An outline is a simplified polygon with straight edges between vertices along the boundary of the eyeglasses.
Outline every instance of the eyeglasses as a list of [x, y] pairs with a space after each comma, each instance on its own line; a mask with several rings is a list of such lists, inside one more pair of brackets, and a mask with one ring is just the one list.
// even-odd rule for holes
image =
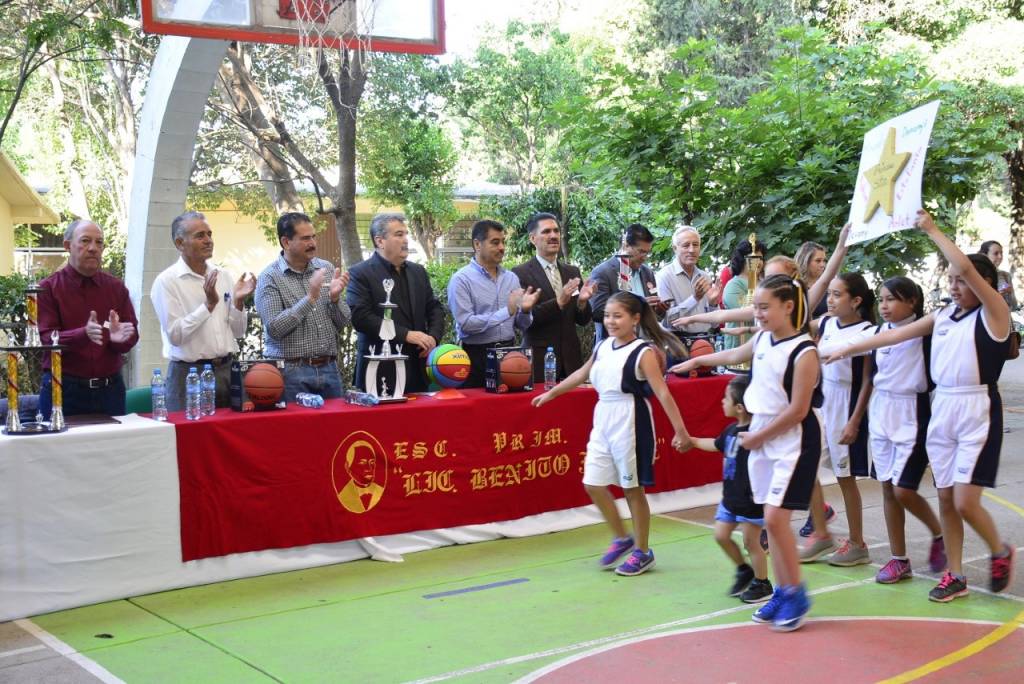
[[652, 253], [652, 249], [646, 249], [635, 246], [630, 246], [630, 248], [635, 255], [641, 257], [647, 257]]

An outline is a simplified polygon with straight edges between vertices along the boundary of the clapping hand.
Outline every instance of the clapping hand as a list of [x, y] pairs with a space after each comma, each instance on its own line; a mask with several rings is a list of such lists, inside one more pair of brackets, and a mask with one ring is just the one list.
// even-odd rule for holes
[[97, 315], [95, 311], [90, 311], [89, 318], [85, 326], [85, 332], [90, 341], [101, 346], [103, 345], [103, 327], [98, 321]]
[[244, 272], [233, 286], [233, 299], [236, 307], [240, 310], [243, 308], [245, 299], [254, 292], [256, 285], [256, 277], [250, 272]]
[[310, 278], [308, 296], [311, 302], [316, 302], [320, 296], [322, 288], [327, 276], [328, 269], [324, 268], [325, 269], [317, 269]]
[[588, 280], [580, 287], [579, 291], [578, 302], [579, 306], [583, 307], [586, 303], [592, 297], [596, 290], [597, 285], [594, 280]]
[[538, 300], [541, 293], [540, 289], [529, 286], [523, 293], [520, 302], [520, 310], [524, 313], [529, 312]]
[[342, 273], [341, 269], [336, 268], [329, 284], [330, 299], [334, 303], [338, 302], [343, 291], [349, 282], [350, 276], [348, 272]]
[[130, 322], [121, 322], [117, 310], [110, 310], [108, 321], [111, 342], [118, 343], [125, 343], [129, 342], [135, 331], [135, 326]]
[[569, 302], [574, 294], [576, 293], [580, 283], [580, 278], [573, 278], [566, 282], [557, 294], [556, 299], [559, 308], [564, 308]]
[[219, 301], [219, 296], [216, 288], [219, 272], [217, 269], [209, 268], [204, 278], [203, 289], [206, 296], [206, 303], [207, 309], [211, 312], [215, 309]]

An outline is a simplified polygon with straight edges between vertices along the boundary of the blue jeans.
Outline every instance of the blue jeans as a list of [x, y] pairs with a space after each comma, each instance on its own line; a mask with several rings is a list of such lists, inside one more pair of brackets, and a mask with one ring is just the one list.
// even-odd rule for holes
[[283, 376], [285, 381], [284, 399], [290, 403], [294, 403], [296, 394], [303, 392], [318, 394], [324, 398], [340, 398], [343, 393], [343, 387], [336, 361], [318, 366], [286, 363]]
[[[63, 413], [65, 417], [86, 414], [98, 414], [110, 416], [120, 416], [126, 414], [126, 389], [122, 376], [118, 374], [111, 378], [110, 384], [104, 387], [89, 388], [87, 384], [67, 376], [63, 376]], [[40, 387], [39, 408], [45, 420], [49, 420], [52, 407], [52, 374], [47, 370], [43, 374]]]

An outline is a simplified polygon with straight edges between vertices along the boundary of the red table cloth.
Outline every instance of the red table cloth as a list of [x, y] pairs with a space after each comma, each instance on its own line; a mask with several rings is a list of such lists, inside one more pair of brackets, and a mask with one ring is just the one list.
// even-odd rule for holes
[[[362, 407], [331, 400], [320, 410], [291, 405], [286, 410], [245, 414], [222, 410], [199, 421], [186, 421], [181, 413], [170, 415], [176, 427], [181, 503], [181, 543], [183, 560], [407, 532], [501, 521], [590, 503], [581, 483], [582, 465], [597, 395], [592, 389], [579, 388], [537, 410], [529, 400], [538, 393], [488, 394], [481, 390], [463, 390], [463, 398], [447, 399], [419, 396], [407, 403]], [[652, 398], [657, 432], [656, 485], [647, 491], [660, 492], [706, 484], [721, 480], [721, 455], [694, 450], [681, 454], [671, 449], [672, 428], [656, 399]], [[719, 403], [730, 376], [669, 380], [669, 386], [692, 436], [717, 436], [728, 422]]]

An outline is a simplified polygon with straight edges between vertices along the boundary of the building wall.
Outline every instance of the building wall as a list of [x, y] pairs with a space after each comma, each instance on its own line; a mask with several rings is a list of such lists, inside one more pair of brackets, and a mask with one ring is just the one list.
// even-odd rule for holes
[[13, 273], [14, 261], [14, 228], [12, 220], [11, 208], [6, 199], [0, 196], [0, 275], [9, 275]]
[[[257, 275], [278, 256], [279, 250], [276, 240], [272, 242], [266, 238], [257, 220], [238, 211], [231, 202], [226, 201], [216, 209], [203, 211], [213, 231], [213, 238], [215, 243], [214, 260], [236, 277], [247, 270]], [[357, 225], [365, 255], [372, 251], [372, 244], [369, 238], [369, 223], [375, 213], [402, 213], [400, 208], [381, 206], [366, 198], [356, 197]], [[336, 237], [324, 234], [318, 242], [320, 256], [336, 263], [340, 263], [340, 253]], [[478, 202], [471, 200], [456, 200], [455, 205], [460, 214], [474, 216], [478, 209]], [[423, 250], [415, 241], [411, 239], [410, 252], [412, 261], [424, 262]], [[468, 233], [466, 221], [458, 221], [456, 227]], [[465, 239], [447, 240], [448, 244], [462, 244]], [[318, 227], [327, 230], [327, 222], [317, 221]]]

